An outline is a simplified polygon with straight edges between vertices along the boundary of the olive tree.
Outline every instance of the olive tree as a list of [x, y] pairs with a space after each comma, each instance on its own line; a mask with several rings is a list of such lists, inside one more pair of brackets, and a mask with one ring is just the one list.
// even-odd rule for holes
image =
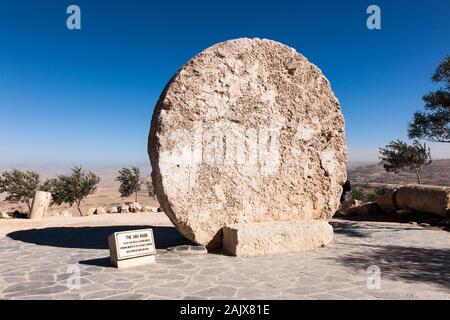
[[133, 167], [129, 168], [122, 168], [119, 172], [119, 176], [115, 180], [120, 182], [119, 190], [121, 197], [128, 197], [135, 193], [135, 201], [138, 202], [138, 193], [141, 189], [143, 181], [140, 174], [140, 169], [137, 167]]
[[34, 197], [34, 193], [38, 190], [40, 183], [40, 178], [38, 173], [34, 171], [24, 171], [16, 169], [11, 170], [3, 172], [0, 177], [0, 193], [7, 193], [7, 197], [4, 199], [7, 201], [19, 203], [24, 203], [27, 205], [29, 212], [31, 212], [32, 198]]
[[60, 205], [66, 203], [71, 206], [76, 205], [80, 215], [82, 215], [81, 206], [82, 201], [89, 195], [94, 193], [97, 189], [97, 186], [101, 179], [94, 173], [90, 171], [85, 171], [80, 167], [73, 167], [71, 175], [61, 175], [54, 179], [47, 180], [43, 186], [44, 190], [52, 193], [52, 204]]

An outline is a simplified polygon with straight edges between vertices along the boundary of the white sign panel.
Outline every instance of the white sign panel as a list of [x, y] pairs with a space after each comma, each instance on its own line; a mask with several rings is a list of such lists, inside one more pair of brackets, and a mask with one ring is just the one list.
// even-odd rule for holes
[[135, 230], [131, 231], [117, 232], [114, 234], [116, 243], [117, 257], [119, 260], [151, 255], [154, 255], [156, 252], [154, 241], [153, 233], [151, 229], [144, 229], [140, 230]]

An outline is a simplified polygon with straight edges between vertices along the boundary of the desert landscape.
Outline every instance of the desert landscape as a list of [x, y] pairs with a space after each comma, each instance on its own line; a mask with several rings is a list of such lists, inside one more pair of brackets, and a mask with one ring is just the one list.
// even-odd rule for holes
[[[409, 172], [390, 173], [386, 172], [380, 163], [366, 164], [348, 162], [348, 178], [352, 185], [366, 189], [371, 190], [385, 184], [416, 184], [416, 178], [414, 174]], [[106, 166], [104, 167], [87, 167], [88, 170], [92, 170], [99, 175], [101, 179], [97, 191], [93, 194], [88, 196], [83, 203], [82, 207], [85, 211], [90, 208], [103, 207], [107, 208], [134, 201], [133, 196], [121, 198], [118, 190], [119, 184], [115, 179], [121, 166]], [[422, 174], [424, 184], [431, 185], [450, 186], [450, 159], [436, 159], [430, 165], [425, 167]], [[67, 174], [70, 170], [69, 166], [17, 166], [13, 168], [24, 170], [33, 170], [39, 172], [43, 179], [53, 178], [60, 174]], [[4, 201], [6, 194], [0, 194], [0, 211], [11, 212], [16, 210], [23, 211], [28, 210], [24, 204], [11, 203]], [[80, 216], [76, 209], [65, 204], [59, 206], [52, 206], [49, 211], [50, 216], [57, 216], [62, 211], [67, 210], [74, 216]], [[149, 197], [144, 186], [143, 190], [139, 192], [139, 201], [142, 205], [159, 206], [155, 197]], [[138, 166], [146, 179], [150, 179], [151, 172], [150, 165], [140, 164]], [[0, 172], [12, 169], [12, 166], [0, 166]]]
[[[412, 184], [417, 183], [415, 175], [413, 173], [405, 171], [397, 173], [390, 172], [386, 172], [381, 164], [377, 163], [362, 165], [349, 163], [348, 168], [348, 178], [352, 183], [357, 184]], [[422, 180], [423, 184], [447, 186], [450, 186], [450, 159], [437, 159], [432, 161], [432, 163], [424, 168], [422, 174]]]
[[[96, 192], [85, 199], [81, 207], [83, 211], [93, 208], [101, 207], [108, 208], [120, 205], [126, 203], [134, 202], [134, 196], [121, 198], [119, 191], [119, 182], [115, 181], [121, 166], [106, 166], [104, 167], [93, 167], [88, 169], [95, 172], [100, 178]], [[15, 169], [36, 171], [40, 173], [42, 180], [54, 178], [60, 175], [70, 173], [71, 166], [40, 166], [36, 167], [30, 166], [16, 166]], [[19, 204], [4, 201], [6, 194], [0, 194], [0, 211], [12, 212], [17, 210], [20, 211], [26, 211], [28, 210], [25, 204]], [[74, 216], [79, 216], [77, 209], [66, 204], [63, 204], [59, 206], [55, 205], [50, 207], [49, 212], [49, 216], [58, 216], [61, 211], [68, 211]], [[139, 193], [138, 200], [141, 205], [158, 206], [157, 201], [154, 197], [149, 197], [148, 193], [144, 185]], [[150, 171], [149, 165], [139, 165], [144, 179], [149, 179]], [[5, 166], [0, 168], [0, 172], [9, 170], [14, 168]]]

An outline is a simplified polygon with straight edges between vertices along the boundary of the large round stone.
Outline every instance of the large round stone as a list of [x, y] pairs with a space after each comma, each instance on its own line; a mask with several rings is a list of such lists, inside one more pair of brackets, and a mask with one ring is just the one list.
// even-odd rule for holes
[[154, 110], [148, 145], [155, 191], [162, 208], [174, 224], [188, 239], [210, 248], [221, 246], [222, 228], [228, 224], [276, 221], [329, 220], [337, 209], [346, 173], [347, 150], [344, 132], [344, 121], [339, 104], [327, 80], [318, 68], [293, 49], [275, 41], [256, 39], [238, 39], [217, 44], [200, 53], [182, 67], [167, 84]]

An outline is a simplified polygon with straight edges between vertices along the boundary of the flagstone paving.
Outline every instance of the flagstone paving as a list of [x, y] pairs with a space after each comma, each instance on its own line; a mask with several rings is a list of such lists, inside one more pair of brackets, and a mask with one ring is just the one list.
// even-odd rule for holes
[[[165, 249], [170, 246], [188, 243], [173, 227], [154, 227], [155, 239], [158, 246], [156, 264], [121, 270], [109, 267], [106, 236], [116, 231], [133, 229], [133, 226], [113, 227], [59, 227], [14, 231], [0, 238], [0, 299], [450, 299], [450, 232], [406, 224], [334, 220], [335, 238], [332, 244], [316, 251], [287, 254], [269, 257], [237, 258], [220, 254], [182, 255]], [[380, 287], [377, 288], [377, 267], [380, 271]], [[75, 285], [79, 273], [79, 288]]]

